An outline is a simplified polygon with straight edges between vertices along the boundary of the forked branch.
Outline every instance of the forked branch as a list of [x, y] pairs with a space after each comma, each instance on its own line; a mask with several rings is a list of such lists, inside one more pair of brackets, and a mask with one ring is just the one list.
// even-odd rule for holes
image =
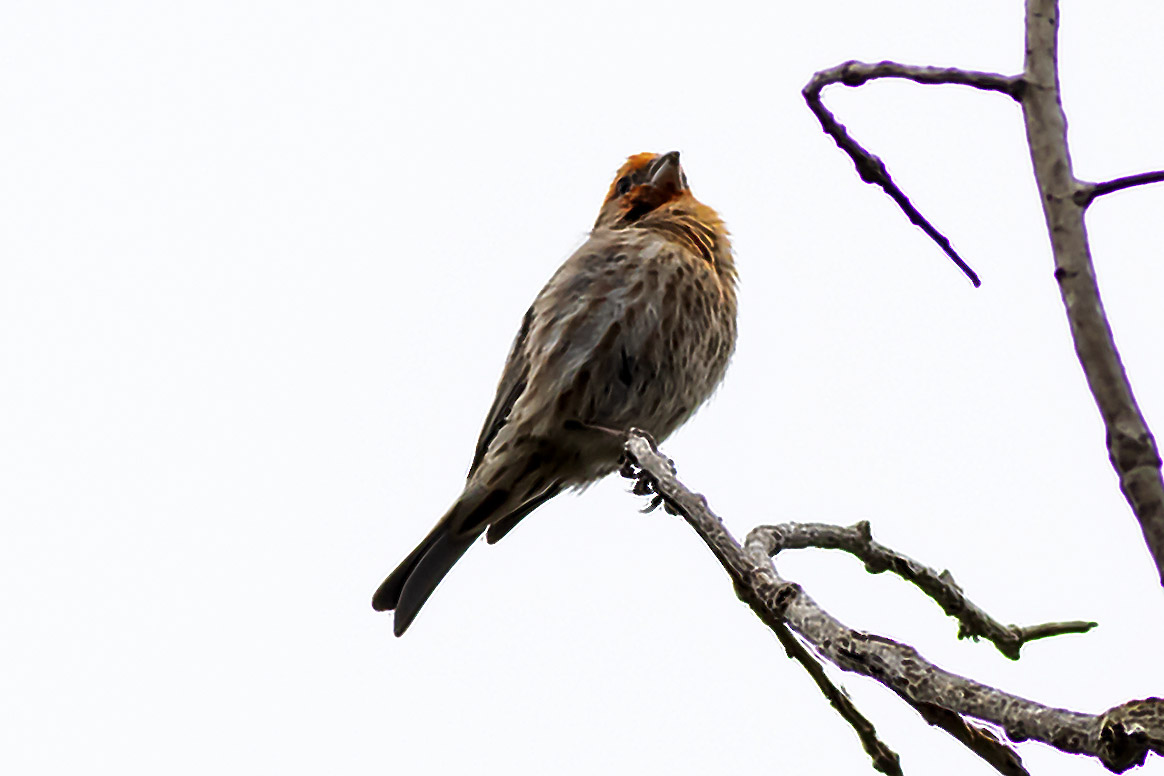
[[893, 181], [882, 161], [858, 144], [821, 101], [823, 87], [836, 83], [856, 87], [878, 78], [901, 78], [924, 84], [956, 84], [1005, 94], [1021, 104], [1036, 181], [1054, 256], [1055, 272], [1078, 359], [1105, 425], [1109, 459], [1118, 476], [1120, 488], [1137, 519], [1163, 585], [1164, 581], [1164, 481], [1157, 444], [1137, 403], [1120, 358], [1099, 292], [1084, 222], [1085, 209], [1097, 197], [1134, 186], [1164, 181], [1164, 171], [1149, 172], [1100, 183], [1081, 182], [1074, 175], [1066, 138], [1066, 122], [1059, 93], [1057, 51], [1059, 12], [1057, 0], [1026, 0], [1026, 61], [1022, 75], [1011, 76], [953, 68], [920, 67], [892, 62], [866, 63], [851, 61], [814, 74], [802, 93], [826, 133], [851, 157], [862, 179], [883, 188], [913, 223], [923, 229], [970, 278], [976, 287], [980, 281], [941, 233], [931, 225]]
[[818, 548], [843, 550], [862, 560], [870, 573], [891, 572], [916, 586], [937, 603], [946, 614], [960, 620], [958, 638], [984, 638], [992, 642], [1002, 654], [1014, 660], [1019, 659], [1021, 646], [1030, 641], [1070, 633], [1084, 633], [1097, 626], [1096, 622], [1074, 621], [1026, 626], [1002, 625], [967, 598], [948, 571], [938, 572], [873, 540], [869, 523], [863, 521], [849, 527], [815, 523], [792, 523], [754, 528], [745, 540], [746, 546], [758, 542], [771, 549], [772, 556], [786, 549]]
[[[1164, 700], [1153, 698], [1128, 702], [1101, 714], [1087, 714], [1043, 705], [946, 671], [923, 658], [914, 648], [888, 638], [850, 629], [821, 608], [803, 589], [779, 575], [770, 557], [780, 549], [773, 529], [752, 531], [745, 547], [735, 540], [704, 499], [677, 480], [673, 464], [658, 451], [647, 436], [632, 431], [626, 439], [624, 475], [636, 480], [635, 492], [654, 495], [669, 512], [682, 516], [718, 558], [734, 584], [737, 594], [786, 643], [780, 628], [786, 628], [810, 644], [813, 651], [842, 669], [876, 679], [920, 712], [927, 721], [945, 729], [1000, 772], [1010, 774], [1025, 773], [1015, 751], [968, 721], [972, 719], [995, 724], [1013, 741], [1038, 740], [1064, 752], [1094, 756], [1116, 773], [1143, 763], [1149, 751], [1164, 755]], [[1076, 630], [1052, 625], [1050, 629], [1061, 633]]]
[[892, 62], [868, 63], [850, 61], [816, 73], [802, 91], [805, 100], [824, 130], [853, 161], [863, 181], [880, 186], [894, 201], [914, 225], [922, 229], [968, 277], [976, 288], [982, 284], [977, 275], [954, 249], [949, 240], [926, 219], [893, 180], [882, 160], [868, 151], [853, 139], [846, 128], [823, 103], [821, 92], [828, 85], [838, 83], [854, 88], [875, 79], [886, 78], [906, 79], [923, 84], [958, 84], [1002, 93], [1017, 99], [1022, 89], [1022, 79], [998, 74], [957, 69], [914, 66]]
[[[1024, 78], [1027, 84], [1021, 100], [1030, 152], [1054, 257], [1055, 273], [1078, 358], [1104, 423], [1110, 461], [1119, 478], [1120, 488], [1139, 522], [1162, 583], [1164, 579], [1164, 481], [1161, 476], [1161, 459], [1153, 436], [1139, 408], [1119, 354], [1100, 295], [1084, 220], [1085, 206], [1097, 193], [1080, 205], [1075, 194], [1087, 187], [1074, 176], [1067, 142], [1065, 114], [1062, 107], [1058, 77], [1058, 50], [1059, 9], [1056, 0], [1028, 0], [1026, 10], [1026, 54]], [[1107, 184], [1107, 192], [1127, 186]]]

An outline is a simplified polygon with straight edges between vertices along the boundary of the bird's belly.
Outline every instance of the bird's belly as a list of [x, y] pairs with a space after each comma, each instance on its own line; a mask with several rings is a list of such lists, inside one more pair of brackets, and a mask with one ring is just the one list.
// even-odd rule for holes
[[604, 475], [616, 468], [621, 457], [624, 433], [631, 428], [644, 429], [660, 442], [683, 424], [710, 395], [721, 378], [731, 351], [730, 343], [725, 343], [705, 331], [682, 332], [677, 339], [687, 347], [670, 348], [672, 338], [663, 336], [621, 340], [611, 352], [591, 362], [591, 369], [584, 372], [561, 395], [555, 418], [569, 418], [576, 423], [567, 422], [569, 433], [561, 437], [565, 455], [577, 468], [575, 479], [585, 482]]

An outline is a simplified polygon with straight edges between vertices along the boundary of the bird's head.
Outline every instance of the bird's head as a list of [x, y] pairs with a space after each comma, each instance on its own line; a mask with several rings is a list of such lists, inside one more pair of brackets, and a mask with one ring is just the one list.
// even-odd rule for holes
[[631, 156], [618, 170], [595, 223], [595, 229], [613, 229], [638, 228], [655, 229], [683, 238], [710, 261], [734, 274], [731, 264], [731, 251], [726, 228], [715, 210], [693, 197], [676, 150], [665, 154], [642, 153]]
[[674, 201], [691, 196], [685, 174], [679, 161], [679, 153], [674, 151], [666, 154], [641, 153], [631, 156], [619, 169], [610, 187], [595, 225], [613, 227], [628, 226], [648, 214]]

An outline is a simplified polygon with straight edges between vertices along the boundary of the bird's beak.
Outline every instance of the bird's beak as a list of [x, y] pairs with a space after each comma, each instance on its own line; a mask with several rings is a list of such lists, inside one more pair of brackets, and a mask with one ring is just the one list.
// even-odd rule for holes
[[669, 189], [680, 192], [686, 188], [684, 177], [679, 160], [679, 151], [672, 151], [656, 158], [651, 164], [649, 185], [654, 188], [665, 190]]

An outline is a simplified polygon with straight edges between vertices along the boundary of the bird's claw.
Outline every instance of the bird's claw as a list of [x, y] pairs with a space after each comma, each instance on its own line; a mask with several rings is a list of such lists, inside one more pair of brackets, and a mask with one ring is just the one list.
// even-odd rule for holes
[[659, 452], [658, 444], [652, 435], [647, 431], [638, 427], [632, 427], [628, 430], [628, 434], [641, 436], [646, 440], [653, 451], [658, 454]]
[[664, 498], [660, 495], [656, 494], [646, 506], [639, 511], [642, 513], [649, 513], [655, 511], [660, 505], [664, 505]]

